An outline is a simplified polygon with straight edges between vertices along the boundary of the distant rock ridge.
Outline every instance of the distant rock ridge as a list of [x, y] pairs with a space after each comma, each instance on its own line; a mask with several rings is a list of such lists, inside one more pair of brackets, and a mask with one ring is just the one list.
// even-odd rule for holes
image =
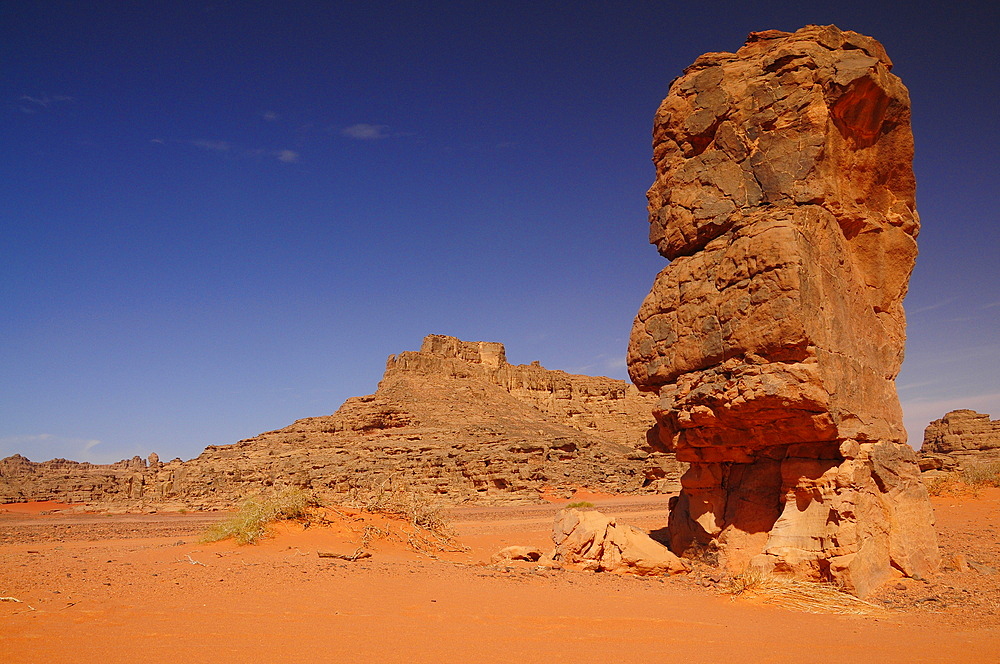
[[538, 365], [510, 365], [502, 343], [467, 342], [440, 334], [425, 337], [420, 351], [407, 351], [389, 357], [382, 380], [375, 394], [350, 398], [332, 415], [302, 419], [288, 426], [231, 445], [210, 445], [195, 460], [162, 462], [154, 455], [103, 465], [57, 460], [34, 463], [18, 455], [0, 461], [0, 502], [53, 499], [132, 509], [150, 509], [160, 506], [202, 508], [228, 506], [268, 487], [289, 485], [337, 495], [392, 479], [446, 503], [536, 500], [542, 490], [568, 496], [576, 487], [609, 492], [657, 492], [676, 490], [683, 467], [669, 454], [650, 450], [645, 436], [653, 423], [650, 413], [654, 399], [621, 380], [548, 370]]
[[920, 449], [920, 468], [925, 471], [959, 471], [976, 464], [1000, 461], [1000, 420], [990, 420], [990, 415], [982, 414], [970, 409], [962, 409], [949, 412], [940, 419], [932, 421], [925, 429], [923, 444]]

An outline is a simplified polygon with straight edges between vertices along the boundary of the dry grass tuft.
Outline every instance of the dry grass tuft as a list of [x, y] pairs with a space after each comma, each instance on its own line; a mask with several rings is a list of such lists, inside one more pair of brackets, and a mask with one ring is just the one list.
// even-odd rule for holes
[[967, 496], [978, 497], [981, 489], [985, 487], [1000, 487], [1000, 462], [989, 462], [970, 465], [960, 472], [951, 472], [943, 475], [939, 475], [925, 482], [928, 491], [931, 496]]
[[841, 590], [830, 584], [806, 581], [783, 577], [755, 569], [751, 569], [735, 577], [730, 578], [728, 592], [733, 595], [760, 598], [766, 603], [792, 610], [821, 614], [842, 614], [867, 615], [884, 611], [879, 606], [860, 599]]
[[254, 544], [267, 535], [269, 525], [279, 520], [308, 519], [308, 507], [318, 505], [318, 501], [309, 493], [296, 489], [289, 489], [270, 497], [258, 497], [249, 499], [243, 503], [235, 515], [209, 528], [202, 538], [202, 542], [213, 542], [231, 538], [240, 544]]

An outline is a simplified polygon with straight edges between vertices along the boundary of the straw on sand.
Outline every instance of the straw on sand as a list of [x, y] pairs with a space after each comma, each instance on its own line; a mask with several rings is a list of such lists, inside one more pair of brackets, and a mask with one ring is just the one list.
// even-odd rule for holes
[[730, 580], [730, 593], [736, 596], [742, 595], [759, 598], [766, 603], [788, 609], [811, 613], [867, 615], [882, 612], [883, 608], [842, 591], [832, 585], [783, 577], [756, 570], [750, 570]]

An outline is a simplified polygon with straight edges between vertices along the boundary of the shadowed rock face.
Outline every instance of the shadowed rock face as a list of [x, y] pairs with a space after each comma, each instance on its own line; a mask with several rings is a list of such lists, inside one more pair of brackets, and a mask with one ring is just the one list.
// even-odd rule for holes
[[702, 55], [673, 83], [655, 118], [652, 148], [657, 177], [648, 193], [651, 241], [670, 262], [658, 275], [634, 322], [628, 356], [630, 375], [640, 389], [657, 392], [658, 443], [691, 464], [669, 524], [673, 550], [720, 555], [736, 571], [751, 562], [804, 576], [834, 578], [863, 594], [889, 576], [893, 566], [908, 574], [925, 573], [939, 563], [930, 509], [905, 432], [894, 382], [904, 356], [905, 324], [902, 302], [917, 252], [918, 216], [915, 209], [909, 98], [882, 46], [874, 39], [832, 27], [809, 26], [795, 33], [755, 32], [738, 52]]

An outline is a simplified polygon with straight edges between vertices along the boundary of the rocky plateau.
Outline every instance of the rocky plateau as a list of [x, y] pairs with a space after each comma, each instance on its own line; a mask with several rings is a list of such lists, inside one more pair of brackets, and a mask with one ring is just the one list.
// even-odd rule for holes
[[298, 420], [287, 427], [229, 445], [210, 446], [194, 460], [161, 462], [155, 454], [103, 466], [60, 459], [35, 463], [18, 454], [0, 461], [0, 502], [58, 500], [120, 510], [232, 507], [248, 496], [278, 487], [298, 487], [324, 494], [342, 495], [373, 490], [389, 481], [444, 504], [536, 500], [543, 493], [566, 497], [581, 488], [610, 493], [652, 493], [676, 490], [683, 467], [671, 454], [648, 449], [646, 436], [651, 427], [653, 398], [620, 380], [547, 370], [538, 364], [510, 365], [501, 343], [463, 341], [434, 334], [425, 338], [420, 351], [391, 355], [376, 393], [348, 399], [335, 414]]

